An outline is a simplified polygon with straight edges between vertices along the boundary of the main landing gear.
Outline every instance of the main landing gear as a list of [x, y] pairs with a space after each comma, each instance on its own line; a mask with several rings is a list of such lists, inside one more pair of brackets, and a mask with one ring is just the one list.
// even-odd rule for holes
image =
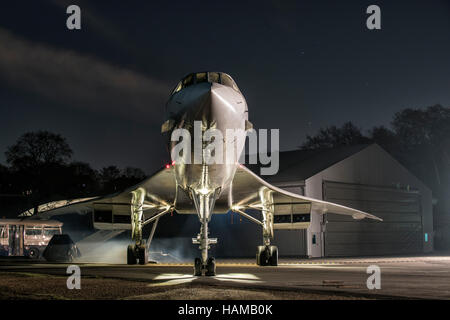
[[278, 248], [270, 243], [274, 235], [273, 230], [274, 211], [273, 198], [271, 191], [266, 189], [262, 189], [259, 193], [260, 199], [262, 206], [261, 214], [262, 212], [263, 241], [264, 245], [257, 247], [256, 262], [258, 266], [278, 266]]
[[[144, 221], [144, 217], [143, 213], [144, 209], [145, 189], [140, 188], [132, 192], [131, 213], [132, 234], [132, 239], [136, 243], [128, 245], [127, 252], [127, 265], [134, 265], [138, 263], [144, 265], [148, 263], [150, 245], [153, 237], [160, 217], [170, 211], [172, 207], [166, 205], [159, 208], [160, 212], [148, 219]], [[153, 225], [148, 240], [143, 239], [143, 226], [153, 221]]]
[[137, 245], [137, 244], [134, 245], [130, 244], [127, 249], [127, 264], [129, 265], [133, 265], [138, 263], [142, 265], [145, 265], [148, 261], [148, 249], [146, 245], [144, 244]]
[[257, 249], [256, 258], [256, 262], [258, 266], [277, 266], [278, 264], [278, 249], [277, 247], [272, 245], [267, 245], [269, 246], [258, 246]]

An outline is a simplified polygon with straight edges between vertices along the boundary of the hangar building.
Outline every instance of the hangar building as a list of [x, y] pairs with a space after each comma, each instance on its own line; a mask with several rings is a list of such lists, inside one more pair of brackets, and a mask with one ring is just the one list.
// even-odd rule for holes
[[[433, 250], [432, 194], [430, 189], [377, 144], [348, 146], [324, 150], [294, 150], [280, 153], [280, 169], [276, 176], [262, 176], [268, 182], [292, 192], [348, 206], [371, 213], [383, 219], [383, 223], [368, 219], [354, 220], [350, 217], [328, 213], [324, 215], [312, 214], [310, 227], [306, 230], [275, 230], [275, 238], [273, 243], [279, 247], [279, 255], [284, 256], [327, 257], [408, 254], [428, 252]], [[217, 255], [236, 256], [251, 256], [255, 251], [255, 246], [262, 244], [262, 235], [259, 227], [236, 216], [232, 224], [229, 215], [215, 215], [212, 220], [211, 230], [212, 236], [218, 236]]]

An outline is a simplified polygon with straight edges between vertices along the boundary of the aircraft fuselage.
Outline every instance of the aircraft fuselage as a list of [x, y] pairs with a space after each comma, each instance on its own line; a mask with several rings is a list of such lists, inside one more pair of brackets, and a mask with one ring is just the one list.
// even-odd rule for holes
[[[189, 161], [179, 161], [179, 159], [173, 159], [177, 184], [185, 191], [191, 190], [204, 192], [217, 190], [221, 191], [227, 188], [233, 179], [238, 164], [238, 160], [245, 144], [245, 126], [248, 119], [248, 111], [246, 101], [242, 94], [237, 90], [229, 86], [214, 82], [201, 82], [192, 84], [173, 94], [167, 104], [167, 117], [173, 121], [173, 127], [168, 136], [169, 140], [174, 129], [184, 129], [188, 131], [191, 138], [190, 145], [190, 156], [183, 155], [184, 160], [189, 157]], [[203, 155], [207, 143], [215, 140], [204, 141], [204, 133], [209, 129], [215, 129], [222, 133], [223, 139], [222, 150], [215, 150], [215, 155], [221, 153], [223, 162], [206, 163]], [[169, 151], [173, 150], [179, 141], [169, 141]], [[226, 158], [227, 154], [233, 154], [233, 162]], [[234, 132], [228, 136], [227, 132]]]

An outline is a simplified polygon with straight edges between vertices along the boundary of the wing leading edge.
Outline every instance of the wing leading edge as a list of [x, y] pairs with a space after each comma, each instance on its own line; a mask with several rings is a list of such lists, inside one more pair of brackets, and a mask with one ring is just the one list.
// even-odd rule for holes
[[[270, 199], [274, 216], [274, 227], [279, 230], [284, 224], [288, 228], [306, 228], [309, 224], [309, 219], [308, 215], [312, 213], [317, 213], [321, 214], [328, 213], [338, 214], [351, 216], [356, 220], [367, 218], [382, 221], [382, 219], [371, 214], [341, 205], [296, 194], [282, 189], [272, 185], [262, 179], [243, 165], [237, 169], [229, 194], [228, 203], [230, 209], [236, 211], [236, 209], [240, 211], [251, 209], [261, 210], [264, 201], [261, 194], [270, 194]], [[280, 223], [287, 222], [287, 224]]]
[[[116, 227], [125, 227], [120, 224], [125, 224], [129, 225], [130, 222], [121, 217], [129, 217], [133, 199], [133, 192], [139, 190], [143, 191], [142, 207], [144, 208], [146, 218], [156, 214], [163, 208], [169, 207], [173, 207], [177, 197], [177, 187], [173, 172], [173, 167], [161, 169], [140, 183], [123, 191], [108, 195], [84, 199], [57, 201], [39, 206], [39, 213], [36, 215], [29, 210], [23, 213], [22, 216], [31, 216], [43, 219], [47, 219], [53, 216], [72, 213], [78, 213], [82, 214], [93, 210], [101, 212], [111, 212], [111, 219], [104, 222], [110, 224], [116, 224]], [[93, 222], [103, 223], [98, 221]], [[125, 223], [118, 223], [119, 221]]]

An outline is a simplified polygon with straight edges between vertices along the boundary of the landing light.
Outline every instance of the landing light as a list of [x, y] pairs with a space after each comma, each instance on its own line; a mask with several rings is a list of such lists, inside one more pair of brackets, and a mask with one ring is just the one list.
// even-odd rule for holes
[[203, 195], [206, 195], [210, 192], [208, 188], [202, 187], [204, 188], [199, 189], [198, 192]]

